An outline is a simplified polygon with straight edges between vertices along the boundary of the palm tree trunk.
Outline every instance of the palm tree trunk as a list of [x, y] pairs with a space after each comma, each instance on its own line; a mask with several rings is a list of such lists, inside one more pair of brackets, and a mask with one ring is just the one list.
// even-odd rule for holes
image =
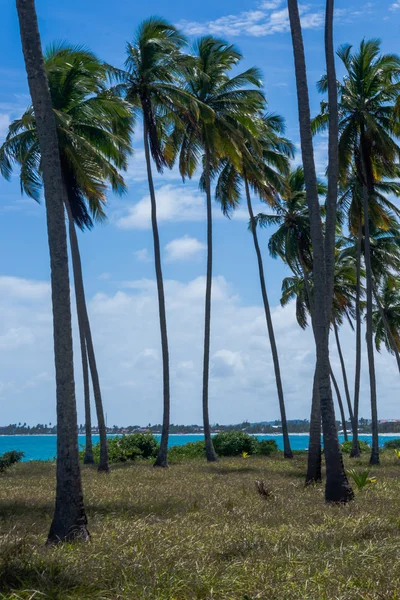
[[316, 369], [314, 375], [311, 413], [310, 420], [310, 428], [309, 441], [308, 458], [307, 471], [305, 485], [307, 486], [313, 483], [318, 483], [322, 481], [321, 464], [321, 416], [319, 396], [319, 385]]
[[152, 173], [147, 124], [144, 117], [144, 143], [148, 180], [151, 203], [151, 219], [153, 236], [156, 278], [157, 284], [159, 316], [162, 352], [163, 374], [163, 416], [162, 431], [159, 451], [154, 466], [159, 467], [168, 467], [168, 445], [170, 421], [170, 389], [169, 356], [166, 314], [164, 287], [161, 260], [160, 243], [158, 229], [156, 200]]
[[92, 433], [90, 398], [89, 376], [87, 354], [86, 342], [82, 326], [78, 325], [79, 329], [81, 350], [82, 365], [84, 386], [84, 397], [85, 419], [85, 445], [84, 464], [94, 464], [93, 450]]
[[257, 257], [260, 283], [268, 332], [273, 360], [281, 418], [284, 447], [284, 458], [293, 458], [293, 456], [290, 445], [282, 383], [280, 369], [279, 359], [273, 326], [269, 303], [264, 274], [262, 258], [257, 235], [257, 230], [254, 221], [254, 216], [252, 207], [249, 187], [247, 177], [244, 175], [245, 188], [248, 208], [254, 245]]
[[212, 276], [212, 261], [213, 257], [212, 236], [212, 210], [211, 187], [210, 164], [210, 157], [208, 149], [205, 150], [205, 174], [206, 196], [207, 218], [207, 263], [206, 284], [205, 307], [204, 353], [203, 366], [203, 390], [202, 397], [203, 419], [206, 454], [207, 462], [216, 462], [217, 456], [212, 442], [209, 416], [209, 373], [210, 351], [211, 304]]
[[348, 441], [348, 436], [346, 426], [346, 421], [344, 409], [341, 395], [339, 387], [335, 376], [331, 367], [331, 376], [332, 382], [334, 386], [338, 402], [340, 414], [341, 414], [342, 426], [343, 427], [344, 439], [346, 441]]
[[[82, 337], [81, 328], [84, 336], [84, 340], [81, 339], [81, 353], [87, 352], [87, 354], [92, 381], [100, 440], [100, 459], [98, 468], [99, 472], [109, 472], [109, 464], [106, 427], [99, 379], [87, 308], [84, 287], [81, 261], [76, 230], [69, 202], [67, 202], [66, 206], [69, 224], [69, 232], [74, 281], [78, 319], [79, 332]], [[85, 414], [86, 412], [86, 391], [85, 389]], [[84, 349], [82, 349], [82, 342], [84, 342]]]
[[387, 321], [383, 308], [378, 295], [374, 281], [372, 281], [372, 287], [373, 295], [379, 311], [386, 333], [386, 334], [389, 339], [392, 348], [395, 355], [399, 371], [400, 373], [400, 356], [395, 339]]
[[355, 376], [354, 401], [354, 421], [352, 441], [352, 447], [350, 457], [356, 458], [360, 457], [360, 450], [358, 438], [359, 395], [360, 391], [361, 365], [361, 309], [360, 305], [361, 297], [361, 261], [362, 239], [362, 229], [361, 216], [360, 214], [357, 238], [356, 276], [356, 353]]
[[64, 540], [89, 539], [86, 514], [84, 507], [79, 461], [77, 420], [73, 360], [73, 351], [67, 245], [63, 200], [64, 194], [56, 126], [43, 59], [34, 0], [16, 0], [22, 45], [29, 87], [32, 99], [40, 148], [46, 204], [46, 213], [51, 269], [51, 277], [57, 408], [57, 454], [56, 499], [55, 511], [48, 537], [48, 543], [57, 543]]
[[327, 311], [325, 253], [313, 149], [309, 100], [303, 40], [297, 0], [288, 0], [289, 16], [294, 54], [301, 144], [307, 200], [310, 216], [310, 227], [313, 250], [314, 290], [314, 302], [315, 308], [312, 315], [317, 354], [317, 368], [324, 441], [324, 450], [327, 476], [325, 492], [325, 498], [327, 502], [347, 502], [353, 498], [353, 492], [348, 482], [345, 472], [337, 434], [332, 393], [330, 382], [329, 337], [330, 306], [328, 315]]
[[333, 318], [333, 324], [336, 342], [337, 347], [340, 361], [345, 392], [346, 398], [352, 429], [353, 429], [357, 426], [354, 422], [354, 416], [351, 402], [351, 398], [350, 394], [346, 369], [339, 336], [339, 332], [336, 320]]

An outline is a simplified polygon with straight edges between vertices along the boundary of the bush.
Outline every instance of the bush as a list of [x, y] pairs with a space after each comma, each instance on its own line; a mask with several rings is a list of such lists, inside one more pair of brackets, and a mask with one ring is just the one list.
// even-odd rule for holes
[[189, 442], [183, 445], [179, 446], [174, 446], [170, 448], [168, 454], [168, 458], [173, 461], [175, 460], [177, 461], [187, 459], [196, 459], [201, 458], [201, 459], [206, 457], [204, 439], [196, 442]]
[[[353, 441], [349, 440], [344, 442], [341, 445], [341, 451], [345, 454], [350, 454], [351, 452], [352, 446], [352, 442]], [[360, 452], [367, 452], [371, 450], [371, 448], [369, 444], [365, 441], [359, 440], [359, 444]]]
[[14, 464], [20, 462], [24, 456], [24, 452], [14, 450], [13, 451], [7, 452], [0, 456], [0, 473], [2, 473]]
[[[118, 463], [132, 461], [139, 457], [146, 459], [156, 458], [159, 447], [159, 443], [155, 437], [149, 433], [137, 433], [133, 434], [120, 436], [108, 439], [109, 463]], [[95, 462], [99, 462], [100, 458], [100, 443], [93, 446], [93, 455]], [[80, 457], [83, 462], [85, 452], [85, 448], [80, 453]]]
[[278, 446], [275, 440], [273, 440], [263, 439], [258, 442], [257, 450], [257, 454], [259, 454], [264, 456], [268, 456], [273, 453], [277, 451], [278, 451]]
[[400, 438], [396, 439], [395, 439], [387, 441], [384, 444], [384, 449], [391, 450], [400, 449]]
[[219, 433], [213, 437], [213, 445], [218, 456], [235, 456], [240, 455], [244, 452], [248, 453], [249, 455], [256, 454], [259, 443], [255, 437], [243, 432], [231, 431], [233, 432], [225, 432]]

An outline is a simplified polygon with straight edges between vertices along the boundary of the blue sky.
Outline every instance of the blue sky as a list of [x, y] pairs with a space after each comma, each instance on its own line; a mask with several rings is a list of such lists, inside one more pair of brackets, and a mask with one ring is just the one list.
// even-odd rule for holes
[[[135, 153], [126, 176], [130, 192], [123, 198], [109, 197], [108, 223], [80, 236], [84, 274], [109, 424], [157, 422], [161, 420], [161, 368], [148, 200], [140, 129], [135, 136]], [[245, 55], [241, 68], [258, 65], [262, 70], [270, 110], [285, 116], [288, 136], [298, 145], [297, 109], [291, 44], [285, 2], [281, 0], [185, 3], [156, 1], [146, 3], [64, 0], [36, 0], [43, 46], [57, 40], [87, 45], [103, 59], [119, 67], [124, 61], [125, 42], [131, 39], [139, 21], [155, 13], [181, 26], [190, 38], [211, 33], [236, 43]], [[55, 414], [49, 288], [49, 266], [44, 207], [20, 195], [17, 176], [10, 183], [0, 180], [0, 369], [1, 422], [26, 421], [30, 423], [55, 421]], [[215, 209], [214, 226], [214, 295], [210, 399], [212, 420], [227, 423], [247, 418], [252, 421], [279, 417], [268, 342], [262, 313], [254, 252], [246, 223], [247, 215], [243, 209], [229, 222]], [[195, 180], [183, 185], [175, 171], [156, 178], [171, 347], [172, 393], [172, 421], [177, 422], [200, 422], [202, 325], [205, 263], [205, 206]], [[268, 232], [260, 235], [282, 366], [289, 418], [308, 417], [314, 356], [311, 332], [301, 332], [295, 323], [293, 307], [279, 308], [280, 284], [286, 273], [284, 266], [267, 255]], [[398, 51], [400, 2], [337, 1], [335, 44], [349, 43], [358, 44], [363, 37], [381, 37], [384, 52]], [[0, 86], [0, 141], [4, 138], [9, 122], [24, 110], [29, 102], [14, 2], [2, 5]], [[301, 5], [312, 108], [316, 113], [320, 99], [314, 85], [324, 70], [323, 35], [323, 2], [312, 1]], [[394, 360], [383, 352], [377, 359], [381, 419], [400, 415], [397, 402], [399, 383]], [[350, 377], [353, 381], [354, 341], [351, 332], [345, 328], [342, 333]], [[322, 175], [325, 168], [326, 138], [315, 140], [315, 153], [318, 171]], [[79, 347], [75, 347], [78, 410], [82, 421], [82, 390], [79, 366]], [[369, 415], [366, 361], [364, 355], [362, 413]], [[334, 368], [339, 368], [335, 348], [331, 349]]]

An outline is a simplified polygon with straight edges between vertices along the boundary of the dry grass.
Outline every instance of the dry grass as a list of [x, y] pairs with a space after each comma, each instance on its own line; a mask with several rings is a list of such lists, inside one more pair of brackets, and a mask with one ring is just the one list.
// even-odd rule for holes
[[[214, 465], [192, 460], [166, 470], [156, 470], [144, 462], [115, 468], [109, 476], [100, 476], [90, 467], [83, 470], [85, 498], [92, 537], [91, 544], [65, 545], [52, 550], [43, 546], [51, 520], [55, 465], [34, 463], [18, 465], [0, 479], [0, 599], [41, 599], [224, 600], [400, 600], [400, 462], [388, 452], [381, 467], [374, 469], [378, 483], [358, 493], [354, 502], [346, 507], [324, 505], [322, 487], [303, 489], [305, 456], [296, 456], [292, 462], [277, 458], [225, 459]], [[257, 492], [256, 480], [264, 482], [269, 495], [263, 496]]]

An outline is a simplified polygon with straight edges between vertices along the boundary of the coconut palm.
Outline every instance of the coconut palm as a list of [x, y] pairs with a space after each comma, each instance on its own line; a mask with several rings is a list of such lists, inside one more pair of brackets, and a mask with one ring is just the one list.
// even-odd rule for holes
[[399, 277], [389, 273], [384, 277], [379, 290], [379, 306], [374, 306], [373, 319], [373, 324], [375, 336], [375, 345], [378, 352], [380, 352], [383, 343], [390, 354], [398, 354], [400, 350], [400, 284]]
[[79, 538], [88, 540], [87, 521], [83, 501], [79, 462], [73, 357], [70, 298], [67, 246], [63, 203], [68, 201], [64, 190], [55, 118], [42, 53], [34, 0], [16, 0], [22, 44], [29, 87], [35, 112], [45, 191], [47, 223], [51, 268], [51, 277], [57, 404], [57, 478], [55, 511], [48, 538], [49, 544]]
[[293, 458], [290, 445], [279, 359], [265, 280], [264, 270], [252, 205], [250, 189], [264, 201], [273, 205], [279, 190], [284, 190], [284, 180], [281, 174], [289, 172], [289, 160], [294, 154], [294, 146], [286, 139], [281, 136], [284, 131], [283, 119], [277, 115], [270, 114], [257, 117], [258, 136], [256, 140], [247, 139], [242, 152], [242, 159], [239, 168], [227, 159], [222, 161], [216, 188], [216, 198], [221, 204], [223, 212], [228, 216], [233, 209], [239, 205], [242, 185], [245, 192], [252, 236], [257, 258], [261, 290], [274, 368], [281, 418], [285, 458]]
[[[362, 198], [365, 245], [366, 293], [366, 331], [370, 384], [372, 423], [372, 437], [371, 464], [379, 464], [378, 424], [372, 316], [373, 304], [372, 273], [371, 266], [369, 205], [375, 189], [375, 181], [383, 174], [389, 175], [400, 156], [400, 149], [395, 140], [397, 132], [398, 114], [396, 103], [400, 90], [400, 57], [393, 54], [380, 54], [380, 40], [363, 40], [358, 50], [354, 52], [351, 45], [342, 46], [337, 52], [347, 72], [343, 82], [338, 84], [340, 122], [339, 123], [340, 138], [339, 143], [339, 164], [343, 177], [351, 172], [354, 160], [358, 180], [362, 188]], [[314, 131], [324, 129], [329, 119], [329, 109], [323, 102], [321, 113], [314, 123]], [[319, 83], [319, 88], [322, 92], [327, 90], [327, 78], [323, 78]]]
[[179, 151], [179, 168], [183, 177], [191, 177], [200, 163], [202, 164], [201, 188], [206, 193], [207, 221], [207, 258], [203, 376], [203, 392], [202, 396], [204, 429], [207, 461], [215, 461], [216, 457], [211, 438], [209, 418], [209, 380], [212, 268], [212, 210], [211, 181], [221, 165], [221, 160], [227, 159], [239, 169], [241, 164], [241, 149], [249, 131], [255, 137], [256, 129], [253, 118], [264, 106], [264, 96], [258, 89], [250, 89], [246, 86], [259, 88], [261, 84], [259, 69], [251, 68], [230, 78], [230, 73], [240, 62], [242, 55], [236, 47], [207, 35], [196, 42], [191, 61], [187, 63], [184, 72], [184, 91], [196, 99], [196, 111], [189, 111], [186, 127], [176, 128], [172, 141], [173, 148]]
[[[45, 63], [57, 126], [64, 183], [68, 199], [66, 206], [69, 224], [69, 232], [74, 278], [84, 384], [86, 435], [86, 462], [94, 462], [91, 453], [91, 429], [88, 364], [91, 372], [100, 438], [100, 471], [109, 471], [106, 430], [100, 384], [91, 331], [86, 304], [81, 262], [75, 224], [82, 230], [92, 228], [94, 221], [101, 221], [105, 219], [104, 207], [107, 182], [117, 194], [125, 191], [125, 185], [118, 169], [125, 169], [130, 151], [131, 113], [126, 103], [106, 88], [107, 67], [90, 52], [82, 48], [63, 44], [51, 46], [45, 54]], [[41, 158], [37, 135], [34, 110], [30, 106], [22, 117], [11, 124], [6, 140], [0, 151], [0, 170], [9, 177], [13, 161], [20, 166], [21, 190], [39, 202], [41, 189]]]
[[143, 126], [143, 138], [151, 207], [151, 219], [153, 238], [161, 339], [163, 372], [163, 421], [160, 447], [155, 466], [167, 467], [168, 442], [170, 419], [170, 385], [169, 356], [165, 299], [157, 216], [157, 208], [152, 169], [152, 160], [160, 173], [170, 164], [165, 149], [165, 141], [169, 127], [176, 117], [178, 110], [182, 111], [191, 101], [191, 97], [181, 89], [181, 71], [185, 60], [180, 51], [186, 42], [185, 37], [171, 24], [161, 18], [151, 17], [140, 24], [132, 43], [127, 44], [127, 57], [125, 63], [125, 71], [113, 71], [119, 82], [118, 89], [131, 105], [133, 114], [141, 119]]

